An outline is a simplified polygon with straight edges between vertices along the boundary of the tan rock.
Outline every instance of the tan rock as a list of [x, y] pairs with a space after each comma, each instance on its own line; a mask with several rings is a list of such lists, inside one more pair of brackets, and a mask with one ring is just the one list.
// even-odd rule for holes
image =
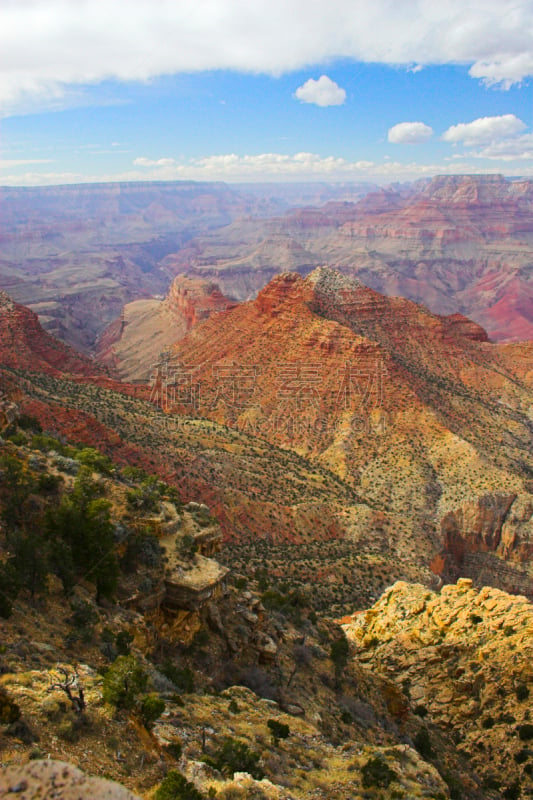
[[63, 800], [80, 800], [80, 798], [98, 798], [98, 800], [139, 800], [138, 797], [124, 787], [117, 783], [99, 778], [86, 776], [82, 771], [65, 762], [49, 760], [35, 760], [23, 766], [10, 766], [0, 771], [0, 794], [2, 798], [17, 800], [52, 800], [59, 797]]

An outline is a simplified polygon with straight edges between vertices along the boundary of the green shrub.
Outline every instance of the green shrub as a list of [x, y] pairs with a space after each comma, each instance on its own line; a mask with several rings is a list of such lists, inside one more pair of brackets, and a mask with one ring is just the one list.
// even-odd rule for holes
[[521, 764], [525, 762], [529, 759], [530, 755], [528, 750], [524, 748], [521, 749], [521, 750], [516, 753], [515, 752], [514, 759], [517, 764]]
[[507, 787], [503, 793], [503, 797], [507, 800], [519, 800], [521, 793], [521, 787], [519, 781], [515, 780], [511, 785]]
[[40, 475], [38, 479], [38, 490], [45, 494], [52, 494], [58, 490], [63, 481], [59, 475], [55, 475], [50, 473], [45, 473]]
[[443, 771], [442, 776], [448, 786], [451, 800], [463, 800], [464, 796], [463, 791], [463, 781], [457, 774], [449, 772]]
[[429, 733], [426, 727], [422, 727], [417, 733], [414, 739], [414, 745], [422, 757], [427, 760], [433, 756], [433, 750]]
[[169, 658], [164, 663], [161, 668], [161, 672], [173, 683], [178, 690], [184, 693], [190, 693], [194, 692], [195, 685], [194, 680], [194, 672], [188, 667], [179, 667], [173, 663]]
[[105, 674], [103, 684], [103, 694], [104, 700], [119, 709], [132, 709], [135, 705], [139, 695], [145, 692], [148, 681], [148, 676], [134, 656], [119, 656]]
[[498, 791], [501, 786], [501, 782], [496, 776], [491, 773], [485, 775], [483, 782], [483, 786], [485, 789]]
[[285, 739], [289, 736], [290, 732], [290, 728], [288, 724], [283, 723], [275, 719], [270, 719], [267, 721], [267, 725], [271, 733], [273, 741], [277, 744], [280, 739]]
[[16, 421], [19, 428], [23, 430], [30, 430], [36, 433], [42, 433], [42, 425], [36, 417], [25, 414], [21, 414]]
[[126, 535], [128, 538], [125, 552], [121, 560], [121, 568], [125, 571], [129, 573], [135, 572], [138, 568], [139, 564], [152, 568], [160, 566], [164, 552], [156, 536], [152, 533], [146, 530], [141, 530], [132, 535], [126, 530]]
[[55, 727], [60, 738], [72, 744], [78, 742], [80, 738], [80, 727], [76, 724], [76, 720], [68, 716], [60, 721]]
[[110, 458], [96, 449], [91, 447], [87, 447], [79, 451], [76, 455], [76, 460], [93, 471], [106, 475], [110, 474], [113, 466], [113, 464]]
[[142, 699], [140, 707], [140, 716], [143, 723], [147, 730], [150, 730], [154, 723], [161, 715], [165, 709], [165, 701], [155, 693], [151, 693], [144, 696]]
[[53, 451], [63, 455], [65, 454], [65, 447], [58, 439], [41, 433], [38, 433], [31, 438], [31, 445], [32, 449], [37, 449], [44, 452]]
[[77, 628], [83, 628], [90, 627], [98, 621], [98, 613], [90, 603], [75, 596], [70, 602], [70, 607], [73, 613], [69, 620], [72, 625]]
[[11, 615], [12, 611], [12, 603], [16, 598], [21, 588], [21, 581], [17, 571], [11, 562], [0, 563], [0, 617], [8, 619]]
[[185, 777], [176, 770], [170, 770], [155, 793], [154, 800], [203, 800], [203, 796], [191, 782], [187, 781]]
[[376, 756], [365, 763], [362, 769], [362, 784], [364, 788], [380, 787], [387, 788], [396, 778], [395, 772], [380, 758]]
[[15, 722], [20, 718], [21, 714], [19, 706], [10, 698], [4, 689], [0, 689], [0, 724], [9, 725]]
[[18, 446], [22, 446], [27, 444], [27, 440], [26, 436], [22, 433], [18, 431], [9, 434], [8, 438], [12, 443]]
[[67, 593], [73, 588], [76, 576], [82, 576], [96, 584], [97, 601], [112, 597], [118, 578], [118, 565], [115, 554], [114, 528], [110, 514], [111, 504], [106, 500], [97, 496], [101, 493], [101, 487], [92, 480], [91, 471], [87, 466], [81, 466], [72, 491], [67, 495], [63, 496], [58, 506], [47, 510], [45, 524], [46, 535], [50, 543], [52, 568], [61, 580]]
[[149, 476], [143, 480], [141, 484], [127, 493], [126, 497], [128, 504], [131, 508], [139, 510], [157, 512], [160, 504], [160, 485], [158, 479], [154, 476]]
[[222, 773], [231, 776], [236, 772], [247, 772], [256, 779], [260, 780], [264, 777], [264, 773], [259, 764], [260, 758], [259, 754], [249, 748], [246, 743], [235, 739], [231, 737], [227, 737], [218, 749], [213, 757], [208, 757], [204, 758], [205, 762]]
[[519, 738], [523, 741], [527, 741], [533, 738], [533, 724], [528, 723], [520, 725], [518, 729]]
[[529, 689], [526, 684], [520, 682], [515, 688], [515, 692], [517, 700], [521, 702], [525, 700], [529, 697]]
[[179, 760], [182, 754], [182, 746], [180, 742], [176, 740], [167, 744], [165, 749], [168, 754], [177, 761]]
[[347, 663], [349, 654], [349, 645], [345, 634], [343, 631], [341, 636], [332, 642], [330, 650], [330, 657], [334, 664], [336, 675], [341, 675]]
[[176, 547], [180, 557], [187, 560], [192, 558], [197, 551], [198, 546], [194, 538], [191, 534], [184, 534], [176, 543]]
[[133, 641], [133, 635], [129, 631], [123, 630], [118, 633], [115, 639], [115, 644], [119, 655], [126, 656], [130, 654], [130, 647]]

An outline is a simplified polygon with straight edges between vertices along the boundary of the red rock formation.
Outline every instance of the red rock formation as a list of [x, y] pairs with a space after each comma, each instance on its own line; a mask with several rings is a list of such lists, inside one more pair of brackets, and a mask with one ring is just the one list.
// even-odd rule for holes
[[108, 366], [123, 380], [148, 380], [161, 352], [178, 341], [193, 327], [213, 314], [232, 307], [233, 303], [222, 294], [215, 283], [179, 275], [172, 283], [165, 301], [153, 299], [136, 301], [125, 306], [119, 319], [115, 320], [104, 332], [98, 343], [96, 355], [98, 361]]
[[177, 402], [174, 411], [206, 417], [260, 436], [320, 460], [355, 486], [362, 496], [385, 510], [408, 516], [412, 525], [418, 511], [435, 525], [447, 548], [459, 560], [465, 550], [490, 550], [499, 556], [514, 558], [522, 538], [502, 533], [504, 514], [493, 529], [484, 517], [466, 538], [453, 513], [449, 518], [450, 530], [440, 528], [439, 495], [459, 496], [471, 484], [473, 493], [488, 469], [495, 488], [492, 497], [510, 497], [507, 510], [518, 491], [505, 491], [508, 484], [524, 488], [515, 466], [523, 463], [524, 474], [532, 468], [529, 407], [533, 408], [532, 384], [526, 380], [527, 355], [533, 357], [533, 345], [500, 346], [489, 343], [484, 329], [461, 315], [439, 316], [404, 298], [385, 297], [334, 270], [319, 267], [305, 279], [293, 272], [276, 276], [253, 300], [196, 327], [173, 349], [176, 360], [190, 369], [192, 380], [199, 388], [196, 404], [185, 407]]
[[222, 294], [217, 284], [197, 279], [191, 279], [184, 275], [179, 275], [174, 279], [164, 302], [165, 306], [178, 318], [183, 319], [186, 332], [203, 320], [208, 318], [211, 314], [229, 309], [236, 304]]
[[444, 549], [453, 553], [458, 561], [462, 561], [465, 551], [498, 551], [502, 543], [502, 528], [512, 505], [516, 499], [516, 494], [506, 495], [491, 494], [482, 496], [475, 501], [466, 502], [459, 508], [447, 514], [441, 522], [441, 527]]
[[8, 367], [52, 374], [69, 373], [81, 376], [104, 376], [103, 372], [94, 362], [58, 340], [43, 330], [36, 314], [25, 307], [16, 303], [4, 292], [0, 292], [0, 365]]

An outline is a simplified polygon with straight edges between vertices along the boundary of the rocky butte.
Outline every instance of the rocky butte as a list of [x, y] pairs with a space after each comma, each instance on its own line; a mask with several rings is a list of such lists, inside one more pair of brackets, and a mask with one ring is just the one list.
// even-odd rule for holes
[[443, 553], [433, 564], [438, 573], [459, 560], [462, 571], [471, 569], [495, 576], [504, 559], [515, 564], [512, 573], [517, 586], [529, 584], [528, 566], [533, 547], [531, 512], [533, 374], [527, 360], [533, 352], [531, 344], [493, 345], [479, 325], [457, 314], [442, 317], [409, 300], [382, 295], [334, 269], [320, 267], [304, 278], [294, 272], [277, 276], [254, 299], [198, 325], [173, 347], [175, 361], [189, 370], [194, 384], [200, 386], [197, 403], [176, 403], [170, 411], [202, 417], [265, 438], [327, 467], [353, 486], [360, 500], [396, 517], [397, 531], [408, 530], [412, 554]]
[[230, 308], [235, 304], [222, 295], [216, 284], [199, 279], [192, 279], [180, 274], [175, 278], [164, 300], [151, 299], [137, 300], [125, 306], [120, 317], [105, 330], [99, 339], [96, 351], [96, 359], [101, 363], [110, 367], [123, 380], [131, 381], [148, 380], [161, 352], [180, 339], [193, 327], [213, 314]]

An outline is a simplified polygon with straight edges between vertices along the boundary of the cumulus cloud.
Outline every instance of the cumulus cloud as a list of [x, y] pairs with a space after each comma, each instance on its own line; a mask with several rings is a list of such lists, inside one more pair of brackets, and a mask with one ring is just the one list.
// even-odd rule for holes
[[407, 0], [401, 3], [385, 0], [330, 0], [326, 3], [292, 0], [182, 0], [173, 3], [166, 0], [83, 0], [5, 0], [0, 5], [0, 100], [6, 113], [31, 106], [31, 102], [55, 104], [74, 87], [83, 88], [105, 80], [144, 81], [158, 76], [202, 70], [228, 69], [277, 75], [340, 58], [402, 66], [455, 63], [469, 65], [471, 76], [507, 87], [533, 74], [533, 9], [530, 2], [519, 0], [447, 0], [446, 4], [429, 0]]
[[305, 103], [310, 103], [323, 107], [341, 105], [345, 102], [346, 97], [346, 93], [344, 89], [340, 87], [326, 75], [322, 75], [318, 80], [310, 79], [297, 89], [295, 93], [296, 98]]
[[533, 75], [533, 52], [524, 52], [502, 59], [496, 59], [488, 61], [478, 61], [469, 69], [469, 74], [473, 77], [482, 79], [484, 83], [490, 86], [497, 85], [504, 89], [508, 89], [515, 83], [521, 82], [525, 77]]
[[388, 141], [396, 144], [400, 143], [413, 144], [417, 144], [425, 142], [431, 138], [433, 134], [433, 129], [429, 126], [421, 122], [403, 122], [397, 124], [389, 129], [388, 134]]
[[460, 123], [449, 128], [442, 134], [442, 140], [453, 143], [462, 143], [468, 146], [486, 144], [514, 136], [522, 132], [526, 127], [525, 123], [513, 114], [479, 118], [469, 123]]

